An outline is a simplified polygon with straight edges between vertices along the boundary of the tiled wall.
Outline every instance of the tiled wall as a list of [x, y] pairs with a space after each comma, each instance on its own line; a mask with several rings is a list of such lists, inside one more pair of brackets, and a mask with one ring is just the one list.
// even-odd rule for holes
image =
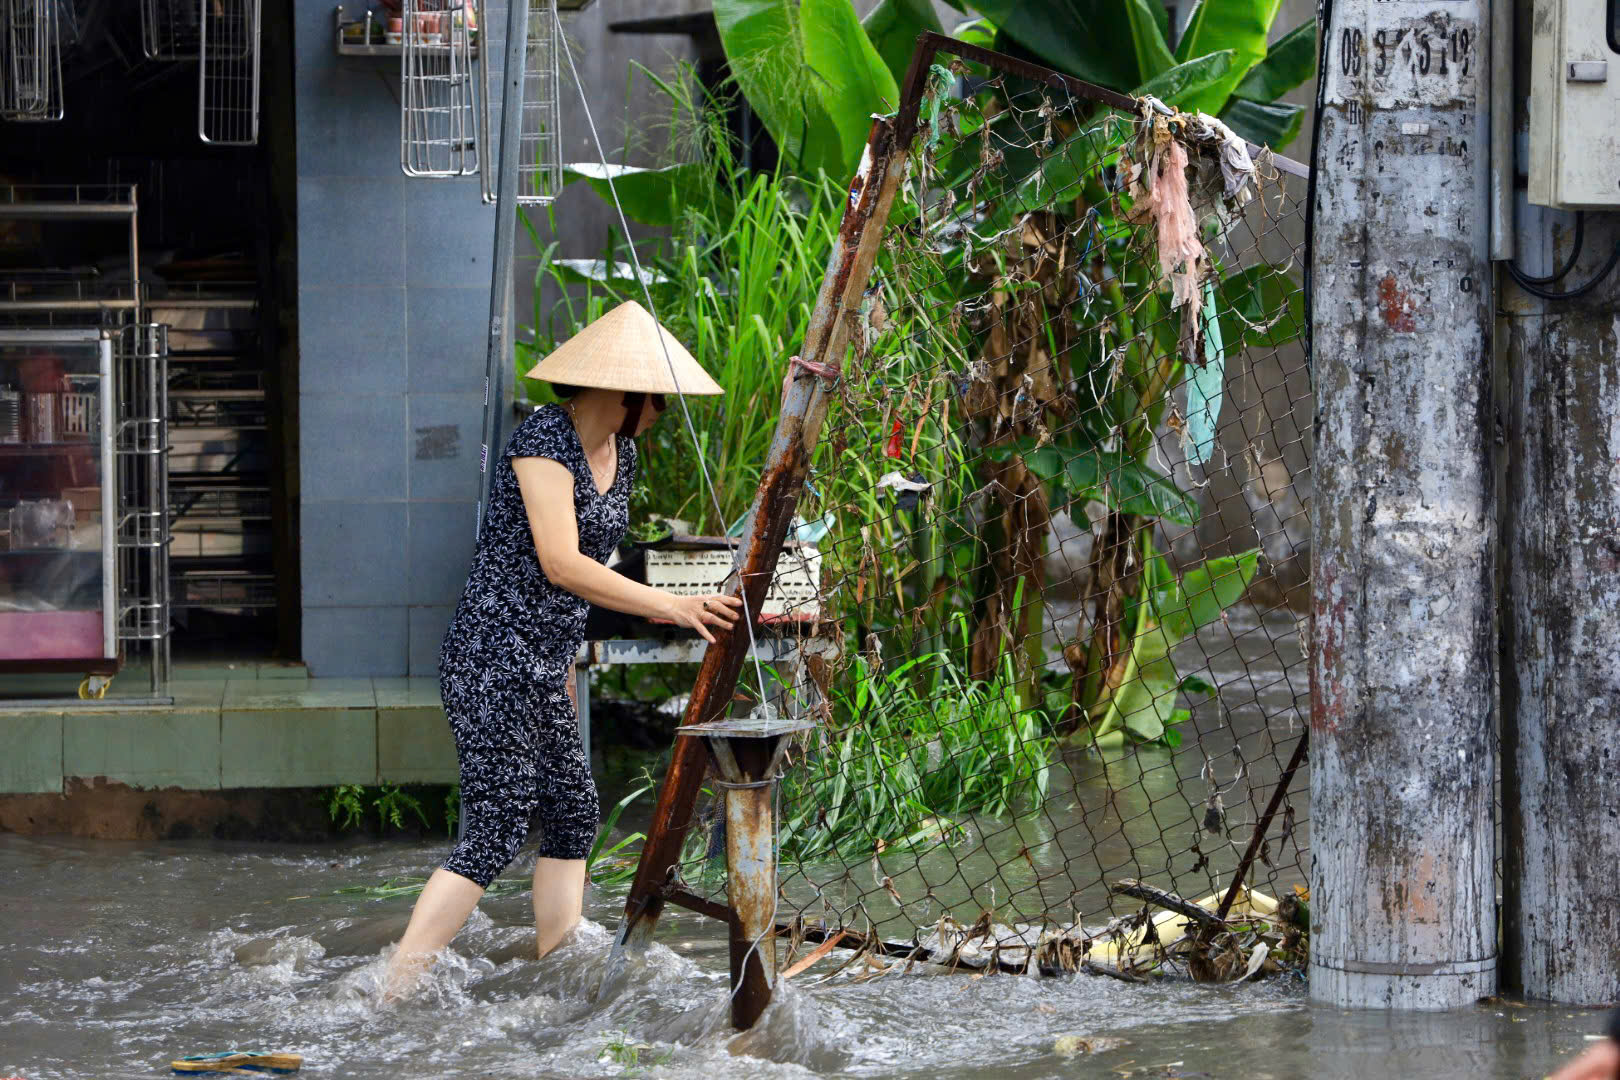
[[408, 179], [399, 170], [398, 59], [339, 57], [334, 50], [332, 5], [298, 4], [296, 34], [301, 483], [302, 487], [303, 657], [316, 676], [434, 675], [439, 642], [467, 571], [473, 545], [494, 214], [479, 198], [479, 181]]

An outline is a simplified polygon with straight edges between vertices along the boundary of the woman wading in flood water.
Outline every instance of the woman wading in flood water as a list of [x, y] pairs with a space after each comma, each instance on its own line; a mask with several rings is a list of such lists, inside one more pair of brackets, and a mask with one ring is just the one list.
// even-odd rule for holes
[[714, 642], [710, 627], [733, 626], [741, 599], [715, 595], [682, 597], [632, 581], [602, 565], [626, 533], [637, 459], [634, 438], [656, 421], [669, 393], [718, 394], [723, 391], [683, 347], [639, 305], [628, 301], [588, 326], [529, 371], [529, 377], [550, 381], [564, 403], [543, 406], [517, 426], [498, 462], [468, 581], [442, 643], [440, 690], [457, 749], [464, 834], [426, 884], [388, 969], [387, 995], [398, 995], [457, 934], [492, 880], [513, 860], [536, 821], [541, 833], [532, 891], [539, 957], [555, 948], [581, 916], [587, 857], [598, 827], [599, 801], [577, 724], [573, 669], [589, 605], [673, 621]]

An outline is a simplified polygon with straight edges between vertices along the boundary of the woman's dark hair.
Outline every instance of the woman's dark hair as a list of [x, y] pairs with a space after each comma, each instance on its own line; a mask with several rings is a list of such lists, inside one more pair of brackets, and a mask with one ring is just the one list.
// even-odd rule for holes
[[552, 383], [551, 388], [553, 392], [558, 398], [565, 399], [571, 398], [581, 393], [584, 388], [576, 385], [561, 383]]

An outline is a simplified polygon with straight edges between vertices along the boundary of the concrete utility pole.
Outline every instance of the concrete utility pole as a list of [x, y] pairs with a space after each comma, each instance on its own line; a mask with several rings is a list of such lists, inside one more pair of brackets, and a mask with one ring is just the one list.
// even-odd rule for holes
[[1495, 515], [1492, 466], [1491, 295], [1487, 213], [1489, 21], [1488, 0], [1333, 0], [1328, 24], [1315, 212], [1313, 324], [1317, 412], [1315, 457], [1311, 804], [1313, 857], [1311, 996], [1341, 1007], [1442, 1008], [1464, 1005], [1494, 991], [1496, 983], [1492, 794]]
[[[1592, 291], [1573, 300], [1542, 300], [1507, 282], [1502, 301], [1510, 387], [1505, 413], [1509, 451], [1504, 522], [1503, 766], [1504, 770], [1504, 975], [1528, 997], [1588, 1007], [1620, 1001], [1620, 700], [1620, 307], [1620, 273], [1613, 273]], [[1519, 204], [1515, 242], [1523, 272], [1544, 277], [1564, 266], [1573, 248], [1575, 215]], [[1587, 211], [1581, 256], [1563, 279], [1542, 287], [1557, 294], [1585, 284], [1602, 268], [1620, 240], [1620, 213]], [[1531, 56], [1531, 7], [1521, 4], [1515, 44], [1519, 70], [1527, 74]], [[1601, 157], [1605, 148], [1591, 131], [1565, 150]], [[1564, 57], [1542, 54], [1542, 62], [1559, 63]], [[1530, 122], [1542, 119], [1532, 102]]]

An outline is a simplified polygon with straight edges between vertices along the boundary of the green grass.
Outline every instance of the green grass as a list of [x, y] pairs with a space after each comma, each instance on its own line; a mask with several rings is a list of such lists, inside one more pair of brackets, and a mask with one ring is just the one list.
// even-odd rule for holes
[[864, 657], [857, 656], [834, 694], [835, 729], [817, 733], [820, 743], [787, 770], [783, 802], [797, 812], [779, 826], [782, 861], [810, 861], [837, 855], [848, 856], [934, 844], [960, 836], [966, 815], [1005, 816], [1037, 805], [1045, 797], [1055, 742], [1044, 710], [1022, 706], [1011, 656], [1006, 657], [996, 679], [987, 682], [968, 679], [952, 656], [940, 651], [914, 657], [880, 673], [872, 671]]

